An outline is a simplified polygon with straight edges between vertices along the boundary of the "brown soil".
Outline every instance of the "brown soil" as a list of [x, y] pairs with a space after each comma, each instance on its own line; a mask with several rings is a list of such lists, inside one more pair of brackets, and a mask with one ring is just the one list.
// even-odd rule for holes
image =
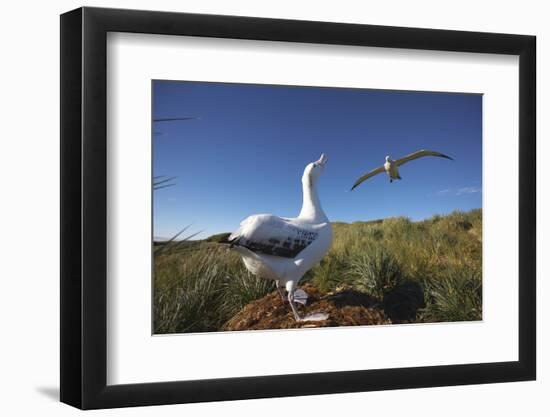
[[341, 288], [331, 293], [321, 295], [317, 289], [310, 284], [305, 284], [301, 289], [308, 293], [309, 298], [306, 306], [297, 304], [298, 310], [302, 316], [317, 313], [325, 313], [329, 315], [328, 319], [321, 321], [303, 321], [299, 322], [295, 320], [288, 302], [284, 302], [276, 291], [269, 294], [262, 298], [247, 305], [223, 326], [223, 330], [231, 331], [240, 330], [284, 329], [295, 328], [329, 327], [367, 325], [390, 324], [389, 319], [385, 318], [383, 310], [377, 301], [368, 295], [349, 288]]

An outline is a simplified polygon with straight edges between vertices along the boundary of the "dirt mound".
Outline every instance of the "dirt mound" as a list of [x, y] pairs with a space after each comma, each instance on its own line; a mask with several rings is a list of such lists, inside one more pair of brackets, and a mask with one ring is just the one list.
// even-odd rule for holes
[[321, 295], [317, 289], [309, 283], [299, 287], [309, 295], [307, 306], [297, 305], [300, 314], [304, 316], [315, 313], [328, 313], [328, 319], [321, 321], [310, 321], [296, 322], [288, 302], [284, 302], [276, 291], [269, 294], [262, 298], [247, 305], [223, 326], [223, 330], [233, 331], [238, 330], [254, 330], [323, 327], [388, 324], [389, 320], [385, 318], [382, 308], [377, 301], [368, 295], [349, 288], [342, 288], [334, 292]]

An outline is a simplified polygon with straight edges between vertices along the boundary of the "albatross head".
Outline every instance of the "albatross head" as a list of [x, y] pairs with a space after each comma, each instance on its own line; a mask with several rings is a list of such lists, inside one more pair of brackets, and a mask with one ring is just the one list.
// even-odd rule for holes
[[302, 181], [306, 181], [307, 184], [311, 186], [315, 184], [317, 180], [323, 171], [326, 163], [329, 159], [323, 153], [320, 158], [316, 161], [308, 164], [305, 169]]

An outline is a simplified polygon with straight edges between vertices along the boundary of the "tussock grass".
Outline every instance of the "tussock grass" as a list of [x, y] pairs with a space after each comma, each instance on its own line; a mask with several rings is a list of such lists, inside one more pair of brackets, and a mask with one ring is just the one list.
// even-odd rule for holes
[[450, 271], [439, 279], [427, 282], [427, 288], [428, 296], [431, 301], [428, 305], [423, 314], [423, 320], [427, 322], [452, 321], [463, 321], [480, 320], [482, 313], [482, 291], [481, 278], [476, 271], [457, 270], [455, 271]]
[[275, 289], [274, 283], [261, 277], [257, 277], [246, 271], [240, 271], [232, 275], [228, 275], [223, 288], [223, 302], [220, 310], [220, 314], [227, 319], [233, 316], [243, 307], [251, 302], [261, 298]]
[[275, 289], [273, 282], [253, 276], [245, 268], [237, 254], [229, 251], [227, 247], [207, 242], [189, 242], [191, 246], [165, 252], [155, 256], [154, 299], [154, 333], [172, 333], [213, 331], [218, 329], [239, 310], [251, 301], [262, 297]]
[[[333, 223], [334, 239], [330, 252], [303, 278], [318, 288], [321, 293], [329, 292], [345, 284], [380, 299], [403, 282], [417, 283], [424, 293], [425, 307], [417, 313], [416, 321], [425, 322], [480, 320], [482, 316], [482, 210], [456, 212], [443, 216], [437, 215], [424, 221], [414, 222], [404, 217], [365, 222]], [[155, 253], [154, 304], [154, 333], [193, 332], [217, 330], [237, 312], [251, 301], [260, 298], [275, 289], [273, 282], [256, 277], [248, 273], [238, 255], [216, 242], [223, 242], [224, 236], [220, 235], [200, 242], [192, 241]]]
[[357, 288], [378, 298], [382, 299], [386, 293], [394, 288], [402, 282], [403, 278], [402, 272], [400, 266], [392, 255], [380, 248], [375, 248], [371, 251], [365, 252], [364, 254], [352, 259], [349, 263], [350, 274], [355, 277], [354, 283]]

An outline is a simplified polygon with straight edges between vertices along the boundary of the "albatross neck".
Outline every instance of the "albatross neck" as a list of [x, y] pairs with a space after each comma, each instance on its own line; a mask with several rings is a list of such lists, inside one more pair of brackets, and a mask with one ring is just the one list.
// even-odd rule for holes
[[303, 202], [301, 211], [298, 217], [299, 219], [316, 222], [317, 223], [328, 222], [328, 219], [325, 214], [321, 206], [317, 192], [317, 188], [315, 183], [308, 179], [304, 179], [302, 182], [303, 194]]

